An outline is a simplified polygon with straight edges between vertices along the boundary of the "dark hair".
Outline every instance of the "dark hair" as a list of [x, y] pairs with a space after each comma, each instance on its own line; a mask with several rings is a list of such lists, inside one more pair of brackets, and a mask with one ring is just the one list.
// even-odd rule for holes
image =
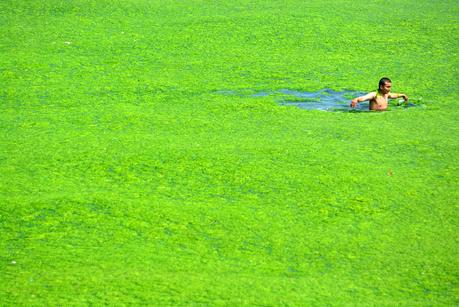
[[389, 78], [385, 77], [384, 77], [382, 78], [381, 78], [379, 82], [379, 86], [378, 89], [382, 88], [380, 87], [383, 86], [384, 86], [386, 82], [390, 82], [391, 84], [391, 80]]

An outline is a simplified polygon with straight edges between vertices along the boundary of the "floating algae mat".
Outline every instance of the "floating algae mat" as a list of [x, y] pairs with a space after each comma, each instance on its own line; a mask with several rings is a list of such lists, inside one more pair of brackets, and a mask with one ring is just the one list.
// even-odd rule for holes
[[[327, 88], [314, 92], [304, 92], [286, 89], [284, 89], [277, 91], [260, 91], [249, 96], [254, 97], [260, 97], [273, 96], [283, 106], [293, 106], [308, 110], [317, 110], [334, 112], [338, 111], [345, 112], [362, 112], [369, 111], [369, 101], [359, 103], [357, 107], [353, 108], [349, 106], [351, 100], [356, 97], [364, 95], [368, 92], [352, 90], [335, 91]], [[417, 103], [405, 103], [399, 100], [389, 100], [389, 109], [419, 106]], [[232, 95], [247, 96], [235, 91], [219, 91], [218, 93], [226, 95]]]

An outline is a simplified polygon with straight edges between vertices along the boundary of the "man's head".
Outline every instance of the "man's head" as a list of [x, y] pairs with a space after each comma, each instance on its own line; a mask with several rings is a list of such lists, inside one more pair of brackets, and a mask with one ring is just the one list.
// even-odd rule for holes
[[379, 84], [379, 90], [384, 93], [389, 93], [391, 89], [391, 80], [389, 78], [383, 77], [385, 78], [380, 79]]

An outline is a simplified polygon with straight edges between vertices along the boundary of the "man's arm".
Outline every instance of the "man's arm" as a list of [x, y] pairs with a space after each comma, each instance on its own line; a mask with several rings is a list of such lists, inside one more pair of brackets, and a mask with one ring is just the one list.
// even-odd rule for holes
[[396, 99], [402, 97], [406, 103], [407, 100], [408, 102], [408, 96], [404, 94], [400, 93], [390, 93], [389, 96], [390, 99]]
[[359, 102], [361, 102], [373, 99], [376, 95], [376, 92], [371, 92], [367, 94], [366, 95], [355, 98], [351, 100], [351, 102], [350, 106], [352, 107], [356, 107]]

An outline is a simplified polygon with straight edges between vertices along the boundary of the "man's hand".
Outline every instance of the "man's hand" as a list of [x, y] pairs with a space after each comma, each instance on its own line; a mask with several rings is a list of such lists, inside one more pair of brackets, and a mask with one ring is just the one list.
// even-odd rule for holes
[[358, 103], [357, 99], [353, 99], [351, 102], [350, 107], [355, 108], [356, 107]]
[[408, 100], [408, 96], [404, 94], [401, 94], [401, 96], [404, 100], [406, 103]]

